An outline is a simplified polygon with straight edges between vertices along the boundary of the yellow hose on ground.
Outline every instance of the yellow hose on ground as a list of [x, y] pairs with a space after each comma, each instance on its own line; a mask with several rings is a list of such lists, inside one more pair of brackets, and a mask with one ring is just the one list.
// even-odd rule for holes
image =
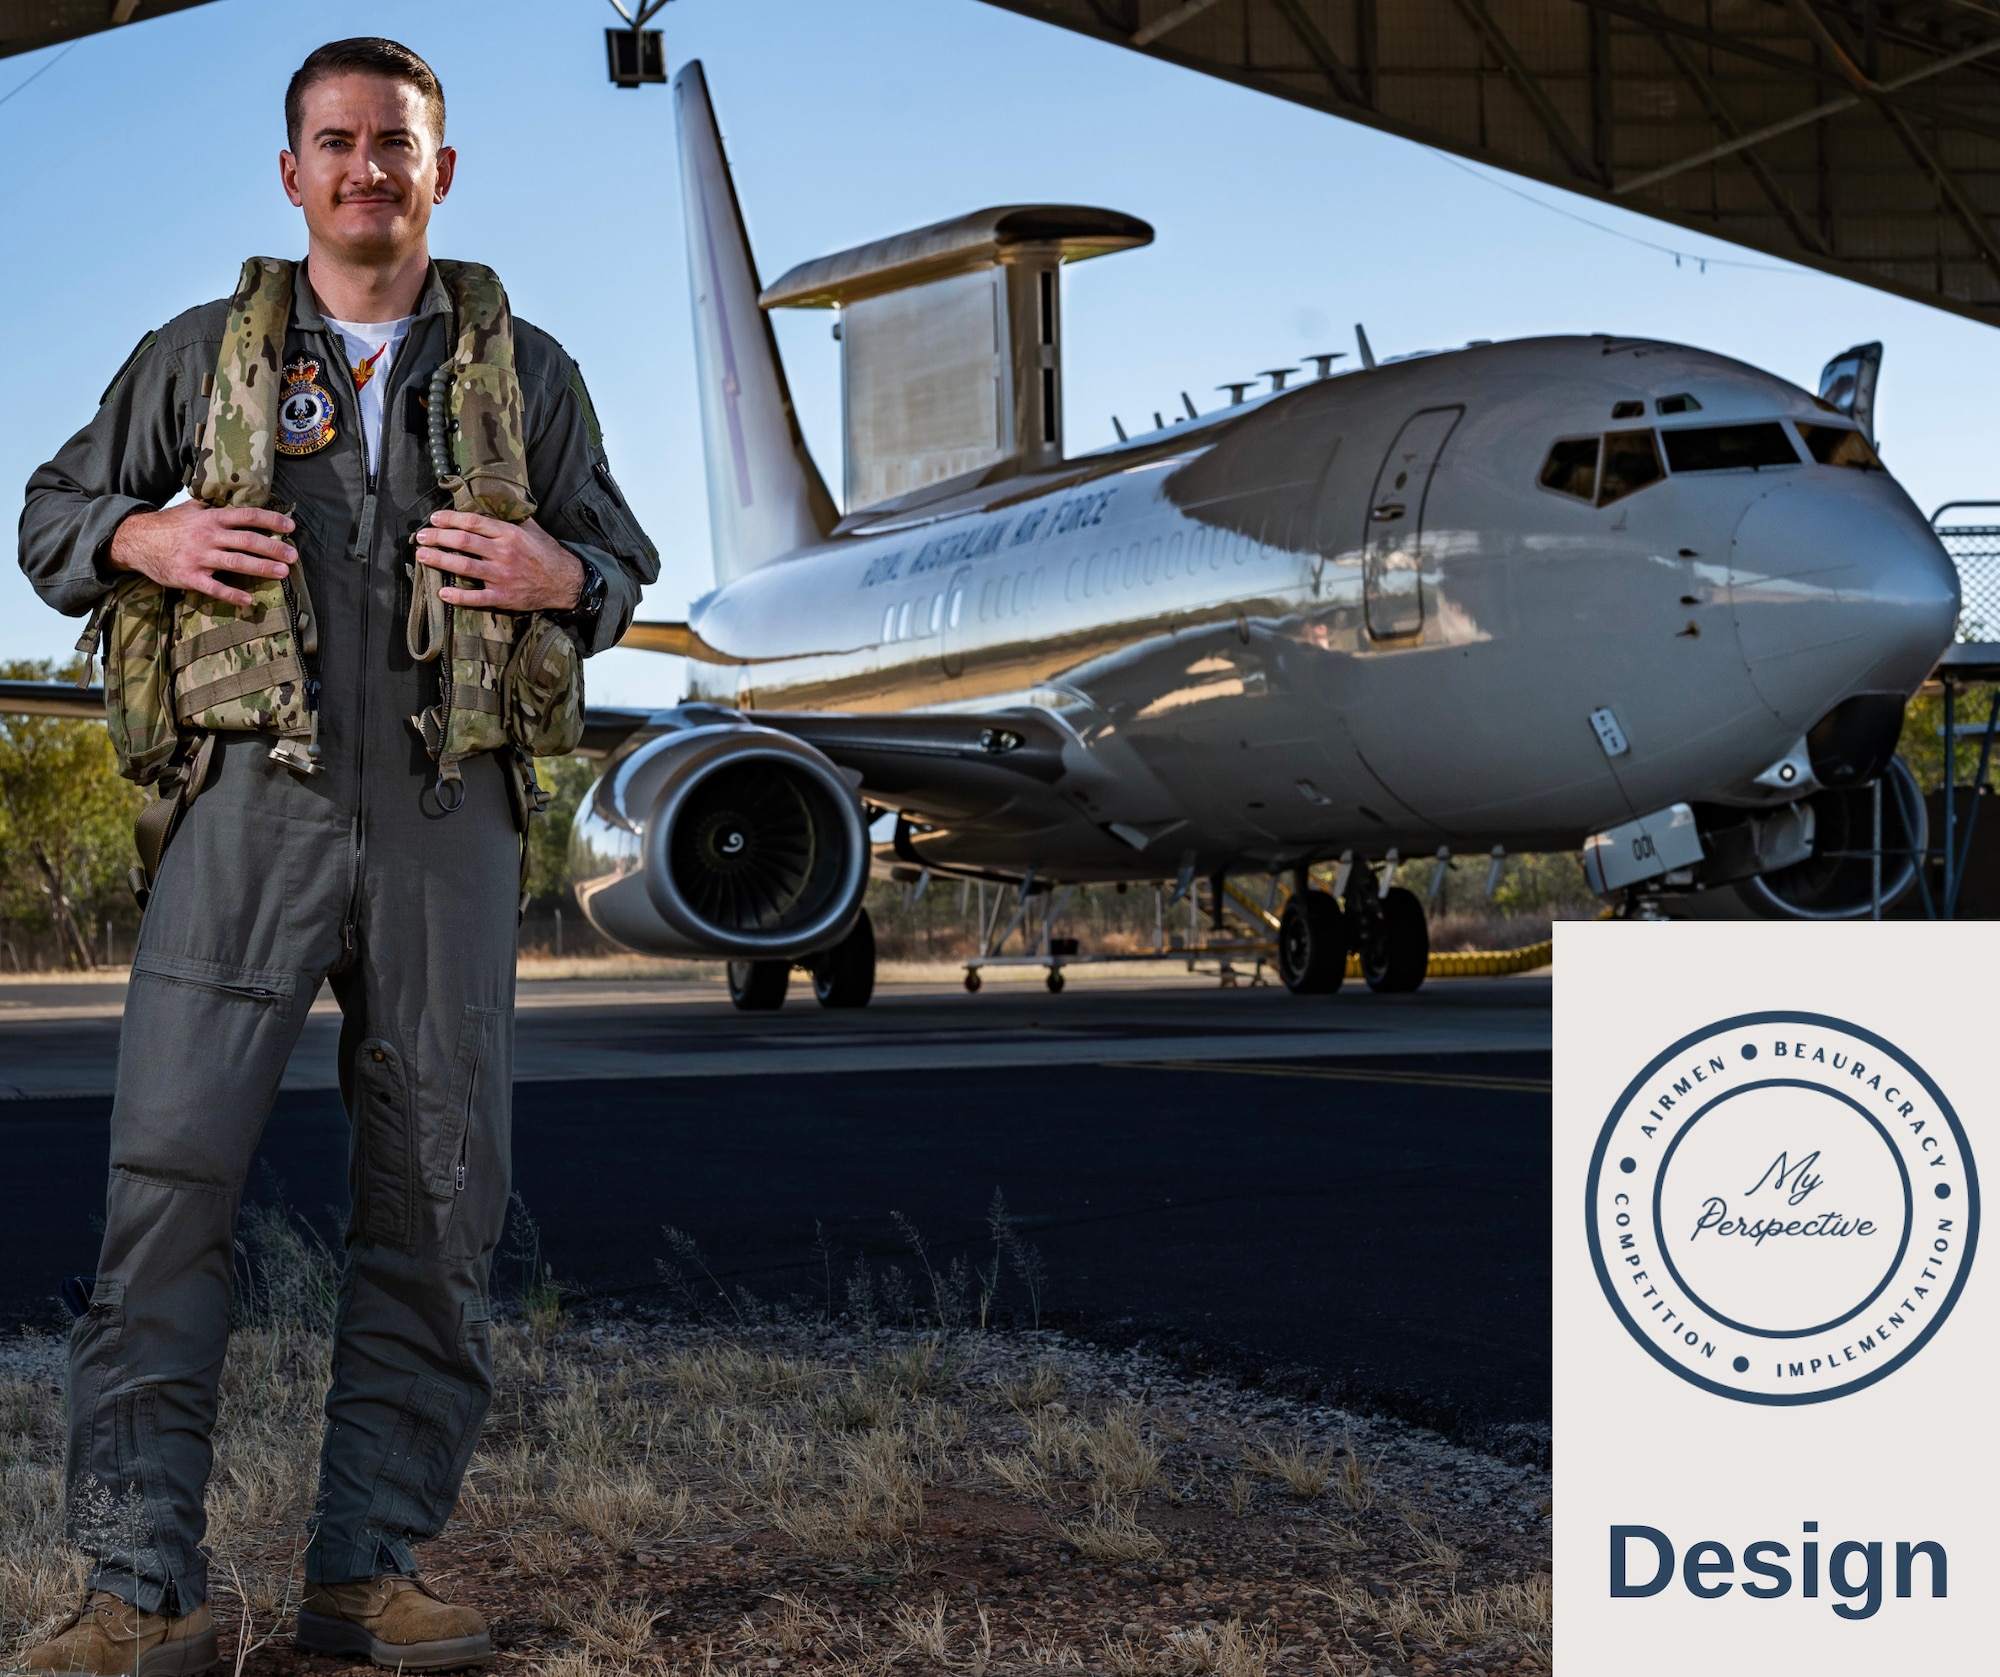
[[[1426, 976], [1430, 978], [1488, 976], [1498, 976], [1528, 971], [1551, 964], [1553, 957], [1553, 940], [1544, 940], [1515, 950], [1434, 952], [1429, 957]], [[1359, 978], [1363, 975], [1359, 953], [1350, 953], [1345, 974], [1349, 978]]]

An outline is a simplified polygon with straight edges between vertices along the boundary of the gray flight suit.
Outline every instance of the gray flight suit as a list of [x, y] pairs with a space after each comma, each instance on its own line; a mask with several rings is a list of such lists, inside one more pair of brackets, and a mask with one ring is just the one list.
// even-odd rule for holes
[[[414, 1568], [410, 1544], [438, 1533], [452, 1508], [492, 1393], [488, 1276], [508, 1204], [514, 958], [521, 850], [502, 761], [492, 754], [466, 762], [464, 807], [446, 814], [411, 718], [436, 700], [437, 674], [405, 649], [412, 533], [450, 500], [435, 489], [415, 398], [450, 348], [451, 300], [435, 269], [388, 381], [379, 469], [369, 482], [355, 393], [338, 336], [323, 321], [301, 267], [284, 360], [315, 359], [336, 405], [335, 437], [314, 453], [276, 459], [275, 495], [296, 504], [295, 539], [320, 621], [319, 774], [307, 779], [268, 759], [268, 738], [218, 735], [215, 769], [172, 843], [144, 918], [124, 1018], [111, 1141], [107, 1220], [94, 1299], [71, 1336], [68, 1490], [72, 1537], [99, 1560], [94, 1582], [150, 1610], [186, 1611], [206, 1598], [204, 1494], [230, 1317], [233, 1229], [249, 1160], [316, 991], [327, 979], [343, 1012], [339, 1078], [351, 1125], [349, 1225], [308, 1580], [336, 1582]], [[227, 305], [191, 309], [141, 344], [87, 426], [29, 481], [21, 524], [20, 563], [43, 598], [65, 614], [86, 613], [114, 580], [107, 552], [120, 519], [169, 501], [188, 476]], [[517, 318], [514, 334], [537, 522], [602, 572], [608, 596], [594, 628], [578, 631], [587, 655], [619, 640], [658, 558], [616, 489], [578, 370], [552, 338]]]

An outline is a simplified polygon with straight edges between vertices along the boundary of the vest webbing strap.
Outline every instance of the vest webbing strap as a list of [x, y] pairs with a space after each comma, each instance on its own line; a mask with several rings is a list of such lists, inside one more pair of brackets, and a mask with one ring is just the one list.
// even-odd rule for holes
[[453, 635], [451, 656], [456, 659], [477, 659], [501, 667], [505, 666], [513, 651], [513, 643], [459, 632]]
[[459, 686], [454, 689], [452, 702], [454, 710], [468, 710], [484, 714], [498, 716], [504, 715], [504, 702], [500, 693], [483, 688], [472, 688]]
[[144, 889], [149, 892], [158, 875], [159, 866], [169, 839], [184, 809], [180, 788], [165, 790], [141, 810], [134, 823], [134, 842], [140, 861]]
[[172, 653], [172, 666], [177, 672], [201, 658], [265, 636], [288, 625], [272, 622], [273, 614], [267, 611], [250, 618], [237, 619], [175, 644]]
[[192, 713], [291, 682], [304, 682], [305, 675], [296, 655], [288, 652], [285, 656], [261, 665], [238, 671], [195, 689], [180, 698], [180, 708], [185, 713]]
[[205, 734], [189, 761], [161, 775], [156, 798], [141, 810], [134, 824], [134, 841], [140, 864], [129, 877], [142, 912], [156, 883], [164, 854], [185, 812], [207, 784], [216, 736]]
[[277, 413], [284, 343], [292, 305], [293, 264], [275, 258], [254, 256], [243, 263], [237, 288], [229, 302], [207, 416], [198, 434], [195, 467], [189, 486], [194, 499], [209, 507], [268, 505], [272, 491]]

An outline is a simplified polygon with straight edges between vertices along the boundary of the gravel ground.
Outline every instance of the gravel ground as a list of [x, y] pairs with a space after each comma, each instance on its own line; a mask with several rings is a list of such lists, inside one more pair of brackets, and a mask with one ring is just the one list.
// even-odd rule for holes
[[[1549, 1478], [1544, 1470], [1455, 1445], [1421, 1429], [1188, 1372], [1142, 1345], [1108, 1350], [1059, 1333], [996, 1332], [927, 1338], [793, 1325], [735, 1330], [601, 1313], [593, 1320], [504, 1329], [498, 1348], [500, 1392], [456, 1518], [420, 1558], [439, 1591], [488, 1615], [501, 1665], [571, 1677], [618, 1673], [821, 1673], [1083, 1671], [1118, 1677], [1274, 1677], [1278, 1673], [1546, 1672], [1549, 1668]], [[226, 1657], [238, 1677], [303, 1677], [343, 1668], [296, 1652], [283, 1633], [294, 1594], [295, 1535], [275, 1524], [258, 1543], [240, 1592], [219, 1591]], [[0, 1350], [0, 1379], [47, 1390], [60, 1382], [59, 1341], [23, 1337]], [[233, 1654], [247, 1605], [250, 1630], [240, 1662]], [[296, 1472], [309, 1472], [311, 1439], [302, 1439]]]

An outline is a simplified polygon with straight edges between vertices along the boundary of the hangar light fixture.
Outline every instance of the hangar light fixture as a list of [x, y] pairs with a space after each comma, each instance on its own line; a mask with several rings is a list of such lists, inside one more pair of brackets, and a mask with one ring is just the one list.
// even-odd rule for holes
[[664, 84], [667, 80], [663, 31], [644, 28], [645, 24], [662, 9], [669, 0], [634, 0], [630, 10], [621, 0], [609, 0], [613, 7], [625, 22], [625, 28], [611, 27], [605, 30], [609, 76], [614, 85], [623, 88], [635, 88], [648, 83]]

